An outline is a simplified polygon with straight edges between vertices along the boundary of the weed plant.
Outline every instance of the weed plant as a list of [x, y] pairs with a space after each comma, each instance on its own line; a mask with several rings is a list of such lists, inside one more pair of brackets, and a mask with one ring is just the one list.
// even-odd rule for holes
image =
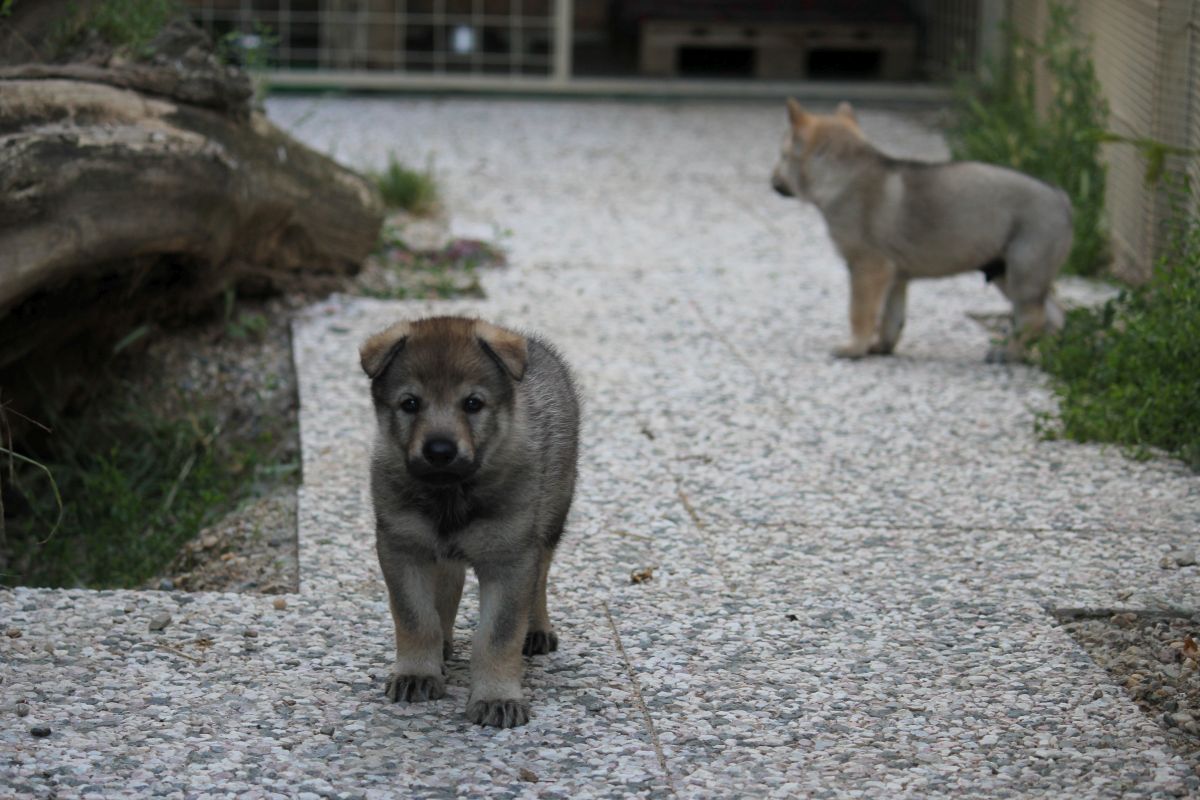
[[389, 155], [388, 165], [385, 171], [374, 175], [375, 180], [387, 205], [392, 208], [401, 209], [416, 215], [424, 215], [434, 212], [438, 197], [437, 188], [430, 169], [419, 171], [408, 167]]
[[[1033, 41], [1006, 29], [1007, 48], [1002, 59], [989, 65], [984, 77], [961, 82], [956, 89], [957, 117], [948, 134], [952, 152], [955, 159], [975, 160], [1007, 166], [1063, 188], [1070, 196], [1074, 210], [1074, 245], [1063, 272], [1089, 276], [1099, 275], [1108, 265], [1111, 257], [1104, 215], [1106, 169], [1100, 157], [1108, 112], [1087, 46], [1077, 38], [1074, 9], [1054, 1], [1049, 6], [1049, 23], [1042, 41]], [[1036, 77], [1039, 66], [1049, 75], [1051, 95], [1040, 115], [1035, 91]]]
[[1124, 291], [1102, 308], [1071, 311], [1063, 334], [1040, 344], [1039, 364], [1051, 375], [1060, 406], [1057, 417], [1043, 416], [1038, 425], [1044, 436], [1120, 444], [1137, 457], [1148, 457], [1156, 449], [1173, 454], [1200, 472], [1200, 220], [1179, 214], [1186, 224], [1146, 285]]

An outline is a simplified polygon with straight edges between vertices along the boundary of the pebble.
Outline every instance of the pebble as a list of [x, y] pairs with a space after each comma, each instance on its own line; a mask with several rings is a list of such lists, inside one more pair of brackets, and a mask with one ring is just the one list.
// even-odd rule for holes
[[17, 639], [15, 638], [19, 638], [24, 634], [20, 628], [13, 627], [6, 630], [6, 635], [10, 638]]
[[519, 768], [519, 775], [522, 781], [534, 783], [540, 782], [537, 774], [526, 768]]
[[52, 732], [51, 728], [48, 726], [33, 726], [30, 730], [31, 735], [38, 738], [42, 738], [50, 736]]
[[287, 608], [287, 603], [285, 599], [281, 597], [274, 599], [273, 606], [276, 610], [283, 610]]
[[149, 626], [149, 630], [153, 632], [157, 631], [161, 631], [167, 627], [172, 621], [172, 617], [170, 613], [166, 612], [160, 612], [150, 619]]
[[320, 734], [327, 736], [332, 736], [335, 731], [335, 726], [331, 725], [325, 725], [320, 728]]
[[29, 705], [25, 703], [17, 703], [15, 706], [15, 712], [18, 717], [25, 717], [29, 715], [31, 709]]

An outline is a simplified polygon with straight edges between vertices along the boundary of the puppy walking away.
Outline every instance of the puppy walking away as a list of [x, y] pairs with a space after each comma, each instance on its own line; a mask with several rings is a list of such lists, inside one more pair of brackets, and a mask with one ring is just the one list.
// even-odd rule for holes
[[1013, 329], [1007, 349], [990, 353], [988, 360], [1020, 360], [1028, 344], [1045, 330], [1058, 330], [1064, 317], [1052, 294], [1053, 281], [1072, 246], [1072, 208], [1063, 191], [1014, 170], [975, 162], [927, 163], [898, 160], [883, 155], [865, 139], [849, 104], [841, 104], [834, 115], [811, 114], [791, 99], [787, 105], [790, 124], [780, 159], [772, 175], [772, 186], [781, 195], [809, 200], [819, 209], [850, 272], [850, 341], [833, 352], [839, 357], [858, 358], [870, 353], [891, 354], [904, 326], [907, 283], [914, 278], [934, 278], [981, 269], [1013, 306]]
[[396, 661], [385, 690], [392, 701], [427, 701], [445, 695], [444, 664], [452, 652], [453, 627], [468, 565], [476, 571], [480, 587], [480, 618], [473, 644], [467, 717], [481, 725], [512, 727], [527, 723], [530, 709], [522, 694], [523, 655], [545, 654], [557, 649], [557, 637], [547, 614], [547, 573], [566, 520], [575, 487], [579, 420], [578, 398], [566, 365], [547, 343], [476, 319], [440, 317], [397, 324], [369, 338], [360, 349], [362, 367], [369, 377], [378, 427], [371, 466], [377, 552], [389, 594], [396, 639]]

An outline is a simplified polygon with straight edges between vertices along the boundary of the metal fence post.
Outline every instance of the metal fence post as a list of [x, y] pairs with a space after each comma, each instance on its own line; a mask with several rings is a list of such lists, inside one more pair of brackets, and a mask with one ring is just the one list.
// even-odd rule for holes
[[552, 78], [553, 82], [557, 84], [565, 84], [570, 81], [572, 69], [573, 27], [573, 0], [556, 0], [555, 7], [555, 43]]

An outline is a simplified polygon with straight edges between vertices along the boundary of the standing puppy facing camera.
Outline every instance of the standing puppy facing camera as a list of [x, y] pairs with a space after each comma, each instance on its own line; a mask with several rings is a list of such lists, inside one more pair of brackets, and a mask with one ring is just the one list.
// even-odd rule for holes
[[445, 695], [444, 661], [451, 655], [453, 630], [467, 566], [474, 568], [480, 584], [480, 618], [473, 644], [467, 717], [477, 724], [506, 728], [525, 724], [531, 714], [522, 693], [523, 654], [545, 654], [557, 649], [557, 638], [546, 611], [547, 573], [571, 505], [575, 485], [580, 404], [567, 366], [548, 343], [476, 319], [437, 317], [396, 324], [366, 340], [360, 349], [361, 365], [369, 377], [378, 427], [371, 464], [377, 552], [389, 594], [396, 639], [396, 661], [385, 690], [392, 701], [427, 701]]

